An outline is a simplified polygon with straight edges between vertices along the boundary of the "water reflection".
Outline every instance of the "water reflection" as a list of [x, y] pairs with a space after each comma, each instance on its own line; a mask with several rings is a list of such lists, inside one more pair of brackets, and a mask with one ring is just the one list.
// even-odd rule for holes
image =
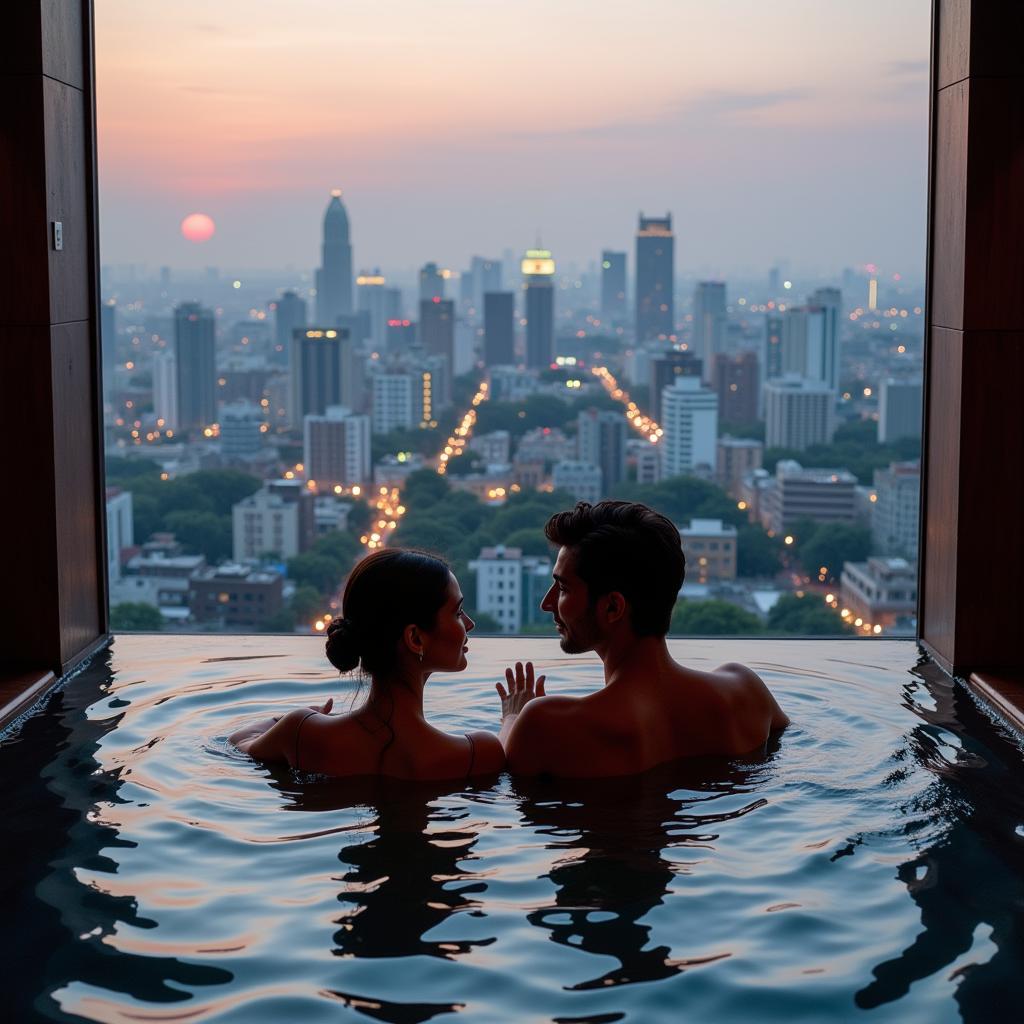
[[[855, 1003], [869, 1010], [902, 998], [915, 983], [953, 967], [948, 979], [958, 983], [954, 995], [963, 1021], [987, 1022], [996, 1019], [1020, 1019], [1020, 966], [1024, 961], [1024, 853], [1011, 823], [1024, 821], [1024, 797], [1017, 781], [1022, 764], [1021, 751], [1008, 735], [995, 731], [966, 691], [950, 682], [935, 666], [924, 663], [913, 672], [921, 682], [904, 687], [904, 700], [923, 722], [908, 732], [900, 760], [910, 759], [937, 778], [911, 806], [903, 808], [903, 829], [920, 852], [899, 866], [897, 875], [920, 910], [922, 928], [910, 946], [872, 968], [873, 981], [856, 992]], [[994, 954], [975, 948], [973, 960], [967, 956], [989, 929]]]
[[[594, 781], [516, 781], [523, 824], [549, 837], [545, 847], [559, 855], [547, 878], [557, 887], [554, 902], [528, 914], [529, 923], [547, 931], [551, 941], [616, 960], [617, 965], [599, 976], [565, 987], [570, 991], [582, 991], [638, 982], [655, 981], [732, 955], [728, 949], [691, 957], [674, 956], [669, 945], [648, 946], [652, 928], [643, 919], [673, 891], [720, 838], [718, 826], [726, 820], [740, 817], [765, 804], [755, 792], [770, 772], [764, 759], [742, 763], [702, 759], [679, 762], [630, 778]], [[740, 806], [725, 811], [720, 799], [743, 796]]]

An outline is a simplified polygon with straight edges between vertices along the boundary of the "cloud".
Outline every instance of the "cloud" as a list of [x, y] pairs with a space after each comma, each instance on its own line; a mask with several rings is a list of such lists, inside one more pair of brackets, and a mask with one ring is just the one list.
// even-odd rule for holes
[[893, 61], [884, 65], [884, 73], [890, 77], [922, 77], [928, 74], [930, 66], [928, 60], [906, 61]]

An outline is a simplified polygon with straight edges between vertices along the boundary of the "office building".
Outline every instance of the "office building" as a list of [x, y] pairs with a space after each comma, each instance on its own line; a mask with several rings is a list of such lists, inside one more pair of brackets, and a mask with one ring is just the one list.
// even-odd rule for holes
[[481, 549], [477, 558], [468, 565], [476, 574], [476, 611], [487, 614], [497, 621], [501, 634], [518, 634], [524, 626], [541, 620], [547, 615], [539, 610], [540, 599], [550, 585], [551, 562], [548, 558], [541, 556], [524, 556], [519, 548], [499, 546]]
[[336, 486], [347, 487], [366, 484], [371, 477], [370, 416], [354, 415], [344, 406], [329, 406], [322, 416], [311, 415], [304, 418], [303, 429], [305, 475], [308, 481], [315, 481], [316, 489], [321, 492], [329, 491]]
[[445, 299], [445, 275], [435, 262], [428, 262], [419, 270], [419, 299], [421, 303]]
[[751, 471], [761, 468], [763, 460], [764, 443], [758, 440], [725, 436], [717, 439], [716, 454], [715, 481], [732, 497], [740, 499], [742, 495], [743, 480]]
[[[191, 577], [207, 563], [203, 555], [168, 554], [162, 551], [145, 551], [128, 559], [120, 579], [112, 582], [109, 595], [111, 605], [127, 602], [145, 603], [158, 608], [165, 619], [181, 623], [189, 618], [189, 590]], [[174, 545], [174, 550], [180, 553], [180, 545]]]
[[114, 383], [114, 372], [117, 360], [116, 317], [116, 304], [114, 300], [103, 301], [100, 307], [100, 336], [102, 371], [102, 390], [105, 403], [109, 403]]
[[447, 300], [436, 297], [429, 300], [421, 300], [419, 310], [418, 341], [423, 350], [429, 355], [443, 356], [447, 361], [449, 372], [453, 372], [455, 365], [455, 304], [453, 300]]
[[888, 468], [875, 470], [873, 484], [874, 499], [871, 510], [871, 525], [874, 553], [887, 556], [902, 556], [916, 562], [918, 555], [920, 490], [921, 482], [919, 461], [891, 463]]
[[915, 437], [920, 438], [922, 429], [922, 400], [923, 388], [921, 380], [902, 380], [883, 378], [879, 383], [878, 404], [878, 424], [877, 437], [879, 443], [888, 443], [902, 438]]
[[262, 559], [271, 553], [277, 560], [285, 560], [307, 549], [315, 535], [314, 497], [300, 480], [275, 480], [264, 484], [262, 489], [236, 503], [232, 508], [233, 560], [237, 562]]
[[761, 393], [760, 384], [759, 363], [756, 354], [749, 352], [736, 355], [720, 354], [713, 355], [712, 387], [718, 396], [719, 404], [719, 416], [722, 421], [733, 424], [754, 424], [758, 419], [759, 398]]
[[827, 523], [831, 522], [852, 523], [857, 519], [856, 479], [847, 469], [804, 468], [796, 461], [783, 459], [778, 462], [772, 484], [763, 490], [760, 500], [760, 517], [765, 528], [782, 535], [802, 519]]
[[[782, 316], [782, 368], [784, 373], [822, 382], [834, 391], [838, 391], [839, 379], [838, 323], [839, 306], [830, 304], [819, 306], [811, 305], [787, 308]], [[834, 289], [822, 289], [816, 294], [836, 292]]]
[[220, 430], [219, 434], [221, 455], [228, 459], [249, 457], [258, 453], [263, 448], [265, 437], [265, 417], [261, 407], [245, 400], [239, 400], [222, 405], [220, 415]]
[[385, 276], [377, 268], [372, 272], [362, 271], [356, 279], [357, 297], [357, 312], [369, 315], [369, 339], [372, 350], [380, 354], [387, 350], [387, 330], [388, 320], [396, 318], [398, 310], [393, 308], [396, 304], [395, 294], [397, 290], [388, 288]]
[[711, 382], [715, 356], [725, 351], [725, 334], [727, 321], [726, 302], [726, 286], [724, 282], [704, 281], [696, 285], [693, 302], [693, 322], [691, 351], [702, 360], [705, 384]]
[[389, 353], [406, 353], [417, 344], [417, 325], [409, 319], [395, 317], [388, 320], [387, 325], [385, 350]]
[[157, 422], [163, 430], [174, 430], [178, 428], [177, 370], [175, 357], [172, 351], [162, 351], [154, 354], [151, 364], [153, 387], [153, 407]]
[[692, 352], [673, 349], [666, 349], [652, 355], [649, 360], [649, 391], [651, 406], [651, 418], [660, 425], [662, 418], [662, 396], [665, 388], [673, 385], [677, 377], [692, 377], [700, 380], [702, 375], [702, 362]]
[[281, 297], [274, 303], [274, 331], [273, 348], [270, 361], [276, 365], [289, 366], [291, 342], [295, 331], [306, 326], [308, 322], [307, 303], [295, 292], [290, 290], [282, 293]]
[[579, 413], [577, 437], [579, 461], [599, 467], [601, 474], [601, 484], [604, 494], [608, 495], [626, 476], [627, 421], [620, 411], [589, 409]]
[[480, 455], [486, 465], [506, 465], [510, 462], [511, 454], [511, 433], [506, 430], [497, 430], [482, 434], [476, 434], [470, 439], [469, 446], [470, 450]]
[[554, 292], [553, 279], [556, 265], [549, 250], [531, 249], [526, 252], [521, 264], [525, 287], [526, 339], [526, 366], [531, 369], [548, 368], [554, 357]]
[[174, 329], [175, 385], [177, 401], [177, 414], [175, 418], [178, 430], [200, 430], [216, 422], [216, 381], [215, 324], [213, 311], [194, 302], [180, 304], [174, 311]]
[[337, 324], [339, 316], [351, 314], [353, 310], [352, 277], [352, 248], [350, 242], [350, 228], [347, 211], [341, 200], [341, 191], [336, 189], [331, 192], [331, 198], [324, 216], [321, 265], [315, 275], [317, 323], [331, 325]]
[[635, 438], [627, 441], [627, 462], [634, 466], [636, 484], [651, 484], [658, 483], [662, 477], [662, 465], [661, 452], [657, 445], [651, 443], [646, 439]]
[[855, 626], [861, 619], [860, 629], [867, 623], [874, 633], [874, 626], [890, 629], [902, 620], [908, 620], [916, 614], [917, 600], [917, 566], [903, 558], [871, 557], [865, 562], [843, 564], [840, 580], [840, 606], [849, 612], [845, 620]]
[[766, 381], [776, 379], [784, 374], [782, 337], [783, 333], [783, 314], [767, 313], [764, 320], [765, 328], [762, 362], [763, 379]]
[[417, 390], [417, 378], [411, 373], [374, 372], [371, 378], [372, 395], [371, 414], [372, 430], [374, 434], [386, 434], [395, 430], [411, 428], [418, 420], [415, 412], [416, 404], [413, 400]]
[[662, 425], [664, 434], [661, 440], [663, 477], [693, 474], [697, 470], [706, 468], [709, 474], [713, 472], [715, 464], [718, 415], [718, 402], [716, 393], [702, 387], [699, 377], [678, 376], [672, 385], [662, 391]]
[[283, 578], [279, 573], [258, 571], [250, 567], [231, 563], [226, 563], [217, 567], [205, 567], [192, 574], [189, 583], [189, 610], [194, 622], [218, 625], [223, 628], [253, 631], [283, 610]]
[[470, 301], [478, 319], [484, 309], [485, 297], [487, 293], [496, 293], [502, 291], [502, 263], [498, 260], [474, 256], [471, 260], [471, 264], [468, 277], [471, 291]]
[[606, 494], [602, 481], [602, 472], [599, 466], [583, 460], [563, 460], [555, 463], [552, 470], [552, 485], [556, 491], [564, 491], [577, 501], [583, 501], [594, 504], [600, 501]]
[[686, 565], [688, 580], [704, 584], [717, 581], [734, 580], [737, 574], [737, 528], [716, 519], [694, 518], [687, 527], [679, 529]]
[[106, 489], [107, 561], [107, 571], [108, 583], [112, 584], [121, 578], [121, 561], [123, 552], [134, 546], [133, 501], [131, 492], [111, 487]]
[[674, 240], [670, 213], [662, 218], [648, 218], [640, 214], [636, 241], [635, 272], [636, 342], [652, 339], [672, 339], [675, 332], [674, 294]]
[[484, 361], [486, 367], [515, 364], [514, 339], [515, 295], [511, 292], [486, 292], [483, 297], [484, 321]]
[[835, 426], [835, 392], [824, 383], [789, 375], [767, 382], [764, 387], [766, 432], [766, 448], [784, 448], [801, 451], [814, 444], [827, 444], [831, 442]]
[[602, 319], [612, 324], [625, 322], [627, 314], [626, 278], [627, 270], [626, 253], [604, 250], [602, 254], [600, 283], [601, 299], [601, 313]]
[[308, 327], [294, 332], [292, 350], [292, 396], [290, 414], [293, 425], [299, 429], [306, 415], [323, 415], [330, 405], [344, 405], [350, 408], [356, 407], [358, 384], [352, 343], [345, 328]]

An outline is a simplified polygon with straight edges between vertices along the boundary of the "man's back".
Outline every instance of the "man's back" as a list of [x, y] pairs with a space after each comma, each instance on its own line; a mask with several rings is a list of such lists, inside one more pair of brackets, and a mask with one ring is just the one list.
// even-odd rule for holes
[[584, 698], [549, 696], [529, 702], [509, 737], [508, 756], [511, 771], [526, 774], [547, 773], [569, 777], [611, 776], [635, 773], [681, 757], [714, 755], [735, 756], [761, 748], [771, 733], [789, 722], [757, 674], [741, 665], [727, 664], [710, 673], [691, 670], [672, 662], [655, 673], [624, 673], [614, 684]]

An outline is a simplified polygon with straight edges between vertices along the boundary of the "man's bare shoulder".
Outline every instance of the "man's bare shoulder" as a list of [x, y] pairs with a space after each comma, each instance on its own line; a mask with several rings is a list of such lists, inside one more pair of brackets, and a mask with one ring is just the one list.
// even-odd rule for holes
[[742, 707], [759, 709], [770, 716], [770, 727], [772, 731], [783, 728], [789, 724], [789, 719], [781, 709], [768, 687], [757, 673], [745, 664], [729, 662], [720, 666], [711, 674], [723, 686], [723, 696]]
[[530, 701], [521, 712], [510, 733], [507, 748], [508, 766], [514, 773], [535, 774], [549, 770], [560, 761], [565, 749], [567, 736], [575, 736], [578, 743], [581, 734], [572, 725], [574, 719], [578, 723], [580, 714], [586, 714], [586, 698], [552, 695], [547, 695]]

